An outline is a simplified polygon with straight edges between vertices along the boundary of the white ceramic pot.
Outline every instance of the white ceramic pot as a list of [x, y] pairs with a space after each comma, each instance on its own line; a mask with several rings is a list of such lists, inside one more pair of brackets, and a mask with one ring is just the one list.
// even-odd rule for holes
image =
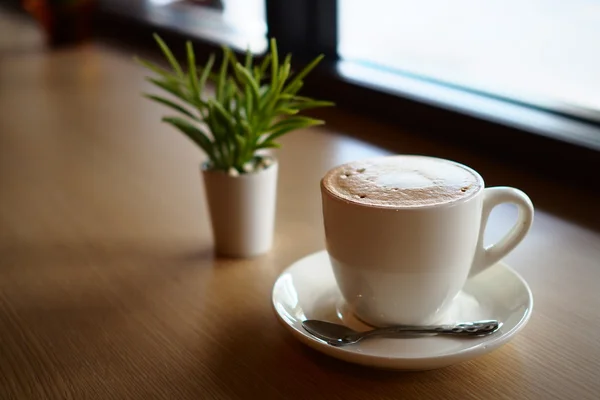
[[222, 171], [202, 170], [206, 194], [208, 202], [216, 253], [223, 256], [236, 257], [249, 257], [265, 253], [272, 247], [275, 216], [278, 163], [274, 160], [270, 166], [257, 172], [232, 176]]

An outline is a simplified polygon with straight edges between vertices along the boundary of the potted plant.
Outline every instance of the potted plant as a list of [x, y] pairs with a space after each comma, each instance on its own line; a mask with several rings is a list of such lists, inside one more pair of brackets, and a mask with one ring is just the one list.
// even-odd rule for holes
[[[151, 94], [144, 95], [150, 99], [170, 108], [178, 116], [166, 116], [161, 119], [176, 128], [202, 149], [208, 159], [201, 167], [208, 202], [212, 228], [217, 255], [248, 257], [267, 252], [272, 247], [275, 213], [278, 162], [268, 151], [279, 147], [278, 138], [291, 131], [322, 124], [323, 121], [297, 115], [301, 111], [317, 107], [332, 106], [331, 102], [316, 100], [298, 95], [304, 79], [322, 59], [322, 55], [317, 57], [296, 74], [291, 70], [291, 54], [287, 55], [282, 62], [279, 58], [275, 39], [270, 40], [270, 51], [259, 63], [248, 50], [241, 63], [229, 48], [224, 46], [220, 66], [213, 71], [216, 57], [212, 53], [204, 66], [197, 66], [193, 47], [190, 41], [186, 42], [187, 62], [185, 68], [181, 66], [165, 42], [156, 33], [154, 37], [171, 68], [165, 69], [146, 60], [137, 59], [139, 63], [156, 74], [147, 80], [171, 96], [167, 97]], [[207, 93], [214, 88], [213, 96]]]

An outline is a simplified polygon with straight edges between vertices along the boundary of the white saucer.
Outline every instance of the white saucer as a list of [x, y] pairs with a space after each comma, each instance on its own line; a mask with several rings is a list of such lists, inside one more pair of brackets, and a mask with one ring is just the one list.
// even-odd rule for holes
[[318, 319], [344, 324], [357, 331], [371, 329], [347, 311], [333, 275], [327, 253], [323, 251], [308, 256], [294, 263], [281, 274], [275, 283], [272, 294], [273, 305], [279, 319], [300, 341], [321, 352], [345, 361], [380, 368], [402, 370], [425, 370], [439, 368], [474, 358], [490, 352], [505, 344], [526, 325], [531, 314], [533, 303], [532, 294], [526, 282], [505, 264], [499, 263], [468, 281], [464, 289], [456, 298], [448, 316], [449, 322], [488, 319], [497, 319], [503, 323], [501, 329], [493, 335], [477, 338], [457, 338], [438, 336], [406, 339], [382, 338], [373, 338], [348, 346], [336, 347], [312, 336], [301, 325], [305, 319]]

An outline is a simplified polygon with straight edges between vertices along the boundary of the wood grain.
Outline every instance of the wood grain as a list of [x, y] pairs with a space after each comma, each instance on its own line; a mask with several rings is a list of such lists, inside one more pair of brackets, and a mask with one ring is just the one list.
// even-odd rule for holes
[[[53, 52], [45, 50], [33, 24], [5, 13], [0, 16], [0, 370], [0, 399], [245, 399], [255, 398], [334, 399], [597, 399], [600, 393], [600, 224], [598, 195], [519, 170], [498, 160], [489, 160], [459, 148], [449, 148], [341, 110], [328, 111], [326, 128], [297, 132], [284, 139], [281, 152], [275, 247], [268, 255], [249, 260], [215, 259], [198, 167], [204, 157], [189, 141], [158, 121], [164, 109], [140, 98], [139, 92], [149, 89], [129, 53], [97, 43]], [[533, 316], [527, 328], [508, 345], [477, 360], [435, 371], [419, 373], [397, 373], [367, 369], [331, 359], [299, 344], [276, 321], [270, 303], [270, 290], [278, 274], [294, 260], [324, 247], [318, 181], [329, 168], [344, 161], [392, 152], [423, 153], [453, 158], [479, 170], [490, 184], [516, 185], [530, 194], [538, 210], [530, 236], [506, 260], [531, 284], [535, 301]], [[496, 209], [490, 221], [490, 241], [508, 228], [516, 212], [509, 206]]]

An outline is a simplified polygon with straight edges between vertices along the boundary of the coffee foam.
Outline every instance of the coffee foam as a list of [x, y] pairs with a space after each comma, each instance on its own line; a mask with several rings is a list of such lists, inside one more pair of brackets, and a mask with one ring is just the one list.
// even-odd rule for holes
[[480, 190], [483, 184], [480, 177], [467, 168], [451, 161], [435, 158], [420, 156], [387, 156], [351, 162], [337, 167], [329, 171], [323, 179], [322, 184], [329, 192], [338, 197], [351, 202], [375, 206], [393, 208], [429, 206], [450, 203], [457, 200], [469, 198]]

